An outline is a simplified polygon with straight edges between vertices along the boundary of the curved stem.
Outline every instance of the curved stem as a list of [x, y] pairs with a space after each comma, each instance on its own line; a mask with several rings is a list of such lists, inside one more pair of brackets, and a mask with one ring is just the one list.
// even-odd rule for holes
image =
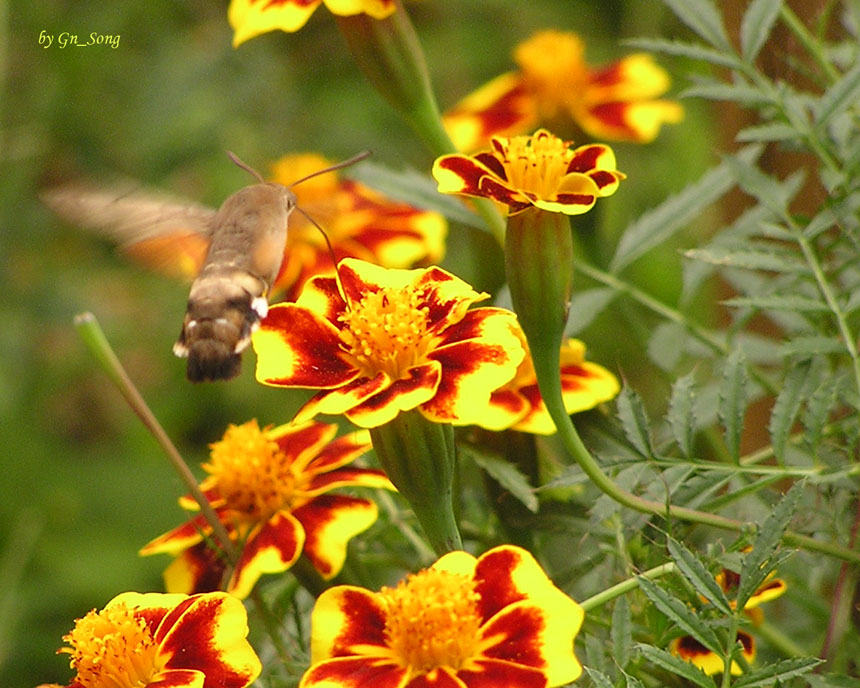
[[638, 578], [645, 578], [652, 580], [668, 574], [675, 570], [675, 564], [671, 561], [655, 567], [651, 568], [636, 576], [627, 579], [591, 597], [580, 603], [580, 605], [587, 613], [628, 592], [638, 587]]

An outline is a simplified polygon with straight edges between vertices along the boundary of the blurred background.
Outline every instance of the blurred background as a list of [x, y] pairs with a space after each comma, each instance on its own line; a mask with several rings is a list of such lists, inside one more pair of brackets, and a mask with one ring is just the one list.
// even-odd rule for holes
[[[243, 375], [229, 384], [191, 385], [184, 380], [184, 364], [170, 353], [181, 323], [188, 286], [144, 270], [120, 256], [109, 242], [60, 222], [38, 202], [38, 190], [69, 179], [109, 180], [121, 176], [215, 206], [250, 179], [224, 156], [228, 148], [260, 170], [285, 153], [313, 150], [338, 160], [370, 148], [377, 163], [428, 172], [433, 158], [355, 68], [328, 11], [321, 7], [298, 34], [270, 33], [233, 50], [224, 1], [116, 0], [109, 2], [0, 0], [0, 472], [0, 686], [16, 688], [69, 680], [68, 657], [53, 654], [76, 619], [124, 590], [160, 590], [165, 558], [138, 558], [139, 546], [178, 523], [183, 515], [175, 501], [183, 489], [156, 445], [85, 350], [71, 324], [75, 313], [93, 311], [146, 400], [187, 459], [196, 466], [228, 424], [257, 417], [263, 425], [287, 421], [303, 397], [260, 386], [253, 380], [253, 354], [246, 354]], [[620, 42], [625, 38], [683, 33], [658, 0], [532, 0], [528, 2], [427, 0], [407, 5], [424, 46], [440, 105], [444, 108], [513, 65], [510, 50], [537, 29], [552, 27], [578, 32], [586, 41], [588, 62], [599, 65], [633, 51]], [[615, 145], [619, 168], [637, 181], [598, 207], [590, 229], [610, 239], [635, 217], [693, 179], [716, 160], [717, 145], [709, 110], [694, 102], [683, 124], [665, 128], [656, 142], [647, 146]], [[487, 234], [452, 225], [444, 266], [483, 290], [496, 291], [502, 282], [501, 253]], [[633, 360], [620, 337], [599, 337], [611, 324], [598, 320], [583, 336], [593, 358], [616, 371]], [[658, 294], [678, 290], [678, 257], [671, 248], [647, 261], [644, 277]], [[118, 47], [39, 45], [42, 31], [56, 37], [62, 32], [119, 36]], [[662, 59], [679, 91], [689, 66]]]

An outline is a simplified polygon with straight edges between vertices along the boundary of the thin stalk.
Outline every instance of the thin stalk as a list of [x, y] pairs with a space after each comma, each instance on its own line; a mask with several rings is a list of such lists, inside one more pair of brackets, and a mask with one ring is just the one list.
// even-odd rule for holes
[[780, 16], [782, 20], [788, 28], [800, 42], [826, 75], [829, 81], [832, 83], [838, 80], [840, 75], [833, 65], [826, 59], [820, 48], [820, 42], [813, 37], [807, 28], [788, 5], [782, 4], [780, 11]]
[[627, 579], [588, 598], [579, 604], [586, 613], [587, 613], [638, 587], [639, 586], [638, 579], [643, 578], [654, 580], [675, 571], [675, 564], [672, 562], [668, 562], [661, 565], [651, 568], [636, 576]]
[[88, 312], [75, 316], [74, 321], [75, 326], [90, 351], [119, 390], [131, 408], [159, 444], [188, 491], [199, 505], [201, 513], [211, 527], [215, 536], [232, 566], [236, 564], [239, 555], [229, 535], [208, 500], [200, 489], [194, 476], [187, 464], [160, 424], [131, 380], [109, 343], [95, 316]]

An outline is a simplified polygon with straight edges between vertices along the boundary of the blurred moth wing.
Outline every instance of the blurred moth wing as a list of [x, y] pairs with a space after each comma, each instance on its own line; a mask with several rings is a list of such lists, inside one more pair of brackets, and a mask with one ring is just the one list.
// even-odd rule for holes
[[194, 277], [181, 332], [174, 348], [176, 355], [188, 358], [187, 377], [192, 381], [231, 379], [240, 372], [241, 354], [268, 308], [266, 294], [277, 276], [284, 256], [288, 217], [296, 204], [295, 194], [278, 183], [260, 183], [243, 188], [226, 199], [218, 211], [195, 203], [144, 190], [132, 185], [103, 189], [81, 185], [70, 185], [47, 191], [42, 196], [45, 203], [67, 221], [93, 229], [119, 243], [124, 251], [152, 267], [175, 275]]

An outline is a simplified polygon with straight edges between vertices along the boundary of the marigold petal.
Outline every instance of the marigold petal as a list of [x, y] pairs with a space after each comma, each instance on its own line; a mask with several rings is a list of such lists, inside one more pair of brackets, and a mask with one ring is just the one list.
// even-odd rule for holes
[[348, 411], [386, 388], [392, 384], [390, 378], [383, 373], [379, 373], [372, 379], [362, 377], [353, 380], [336, 389], [330, 390], [323, 390], [315, 395], [299, 410], [294, 418], [294, 422], [303, 422], [319, 414], [337, 415]]
[[305, 534], [301, 523], [291, 514], [285, 511], [278, 511], [266, 523], [252, 531], [248, 538], [226, 589], [238, 598], [243, 599], [248, 596], [261, 575], [268, 573], [280, 573], [290, 568], [300, 555], [305, 541]]
[[407, 685], [408, 669], [398, 666], [391, 660], [366, 657], [340, 657], [312, 665], [302, 678], [298, 688], [403, 688]]
[[463, 155], [453, 154], [439, 157], [435, 160], [432, 170], [432, 174], [437, 183], [439, 193], [462, 194], [474, 196], [482, 196], [481, 181], [486, 177], [497, 177], [496, 173], [476, 158]]
[[408, 682], [405, 688], [466, 688], [466, 684], [459, 676], [459, 671], [455, 672], [452, 668], [445, 666], [434, 668], [426, 673], [417, 675]]
[[528, 91], [519, 73], [509, 72], [495, 78], [461, 100], [444, 114], [443, 123], [455, 147], [460, 151], [469, 152], [484, 146], [494, 134], [503, 136], [530, 130], [537, 124], [538, 114], [533, 97]]
[[201, 541], [204, 533], [211, 530], [205, 518], [198, 515], [176, 528], [153, 539], [138, 551], [141, 556], [146, 556], [158, 553], [167, 553], [175, 555], [193, 546]]
[[469, 688], [498, 688], [502, 686], [515, 686], [519, 688], [542, 688], [555, 684], [548, 684], [547, 679], [543, 671], [516, 663], [487, 659], [481, 659], [473, 663], [479, 668], [475, 670], [461, 669], [458, 673], [458, 678]]
[[344, 16], [349, 16], [362, 13], [367, 14], [375, 19], [382, 19], [388, 16], [394, 12], [396, 8], [396, 4], [395, 0], [324, 0], [327, 7], [333, 14]]
[[179, 594], [146, 593], [128, 592], [118, 595], [105, 605], [105, 609], [118, 605], [124, 605], [129, 608], [134, 608], [136, 616], [145, 619], [148, 628], [154, 633], [163, 620], [175, 607], [188, 599], [187, 595]]
[[545, 605], [549, 602], [553, 606], [540, 606], [531, 597], [525, 601], [508, 606], [493, 617], [482, 630], [482, 634], [491, 644], [483, 649], [483, 656], [499, 660], [532, 667], [541, 671], [546, 677], [548, 686], [557, 686], [576, 680], [582, 674], [582, 667], [573, 653], [573, 641], [583, 621], [584, 613], [579, 605], [558, 590], [552, 601], [540, 600]]
[[346, 417], [357, 426], [366, 428], [377, 427], [392, 420], [402, 411], [411, 410], [435, 398], [445, 373], [443, 366], [435, 359], [424, 364], [410, 368], [406, 377], [395, 381], [381, 391], [345, 412]]
[[316, 601], [311, 618], [311, 664], [315, 665], [331, 658], [360, 654], [375, 658], [391, 657], [385, 635], [385, 610], [377, 594], [356, 586], [339, 586], [325, 590]]
[[146, 688], [201, 688], [205, 687], [206, 677], [202, 671], [194, 669], [174, 669], [160, 672], [147, 682]]
[[664, 123], [675, 123], [683, 120], [683, 110], [679, 104], [673, 101], [656, 100], [652, 101], [612, 102], [596, 104], [581, 113], [578, 119], [580, 126], [593, 137], [641, 143], [647, 143], [653, 141]]
[[294, 32], [300, 29], [323, 0], [232, 0], [228, 10], [228, 21], [234, 30], [233, 47], [237, 47], [242, 43], [258, 35], [278, 29], [287, 32]]
[[745, 605], [743, 610], [749, 610], [757, 607], [761, 604], [775, 599], [783, 594], [787, 588], [786, 583], [781, 579], [771, 579], [762, 584], [749, 599]]
[[652, 55], [645, 53], [635, 53], [627, 56], [613, 63], [591, 72], [586, 92], [586, 101], [593, 103], [616, 101], [635, 101], [655, 98], [666, 92], [672, 83], [668, 73], [656, 63]]
[[253, 345], [257, 355], [256, 377], [260, 383], [275, 386], [329, 388], [345, 384], [355, 379], [360, 372], [343, 358], [339, 344], [338, 331], [334, 326], [311, 311], [296, 304], [283, 303], [272, 307], [258, 329], [252, 336]]
[[193, 596], [165, 618], [156, 631], [155, 638], [161, 643], [160, 652], [166, 670], [181, 669], [199, 669], [206, 675], [205, 688], [244, 688], [259, 676], [262, 666], [246, 638], [248, 631], [246, 611], [241, 601], [225, 593], [208, 593]]
[[317, 452], [315, 457], [308, 465], [306, 470], [311, 473], [318, 474], [323, 474], [330, 471], [337, 471], [351, 463], [371, 448], [370, 434], [366, 431], [362, 430], [349, 433], [329, 442]]
[[[670, 644], [669, 649], [671, 653], [691, 663], [708, 675], [724, 672], [724, 663], [721, 657], [704, 646], [691, 636], [683, 636], [673, 640]], [[738, 631], [737, 636], [743, 647], [742, 653], [748, 663], [752, 662], [755, 656], [755, 645], [753, 637], [744, 631]], [[742, 675], [742, 670], [738, 662], [732, 661], [730, 671], [732, 675]]]
[[201, 542], [178, 554], [163, 574], [165, 589], [170, 593], [176, 593], [193, 594], [220, 590], [226, 567], [225, 563], [211, 547], [205, 542]]
[[435, 396], [420, 407], [420, 411], [431, 420], [464, 424], [475, 422], [488, 406], [491, 392], [512, 378], [525, 354], [520, 339], [515, 335], [516, 319], [513, 313], [499, 308], [477, 308], [466, 313], [461, 321], [447, 328], [440, 346], [428, 356], [441, 364], [442, 376]]
[[356, 535], [370, 527], [377, 519], [378, 509], [375, 503], [368, 500], [344, 495], [333, 495], [327, 494], [316, 498], [293, 511], [293, 515], [301, 524], [306, 535], [303, 552], [324, 579], [329, 580], [340, 572], [346, 559], [348, 542]]
[[491, 393], [488, 406], [477, 421], [480, 426], [489, 430], [498, 431], [511, 428], [527, 419], [534, 409], [525, 396], [519, 390], [515, 391], [507, 388], [501, 388]]
[[303, 490], [305, 494], [316, 496], [340, 487], [350, 487], [354, 486], [387, 489], [391, 490], [395, 489], [383, 471], [376, 469], [370, 469], [346, 467], [330, 472], [315, 476], [308, 487]]

